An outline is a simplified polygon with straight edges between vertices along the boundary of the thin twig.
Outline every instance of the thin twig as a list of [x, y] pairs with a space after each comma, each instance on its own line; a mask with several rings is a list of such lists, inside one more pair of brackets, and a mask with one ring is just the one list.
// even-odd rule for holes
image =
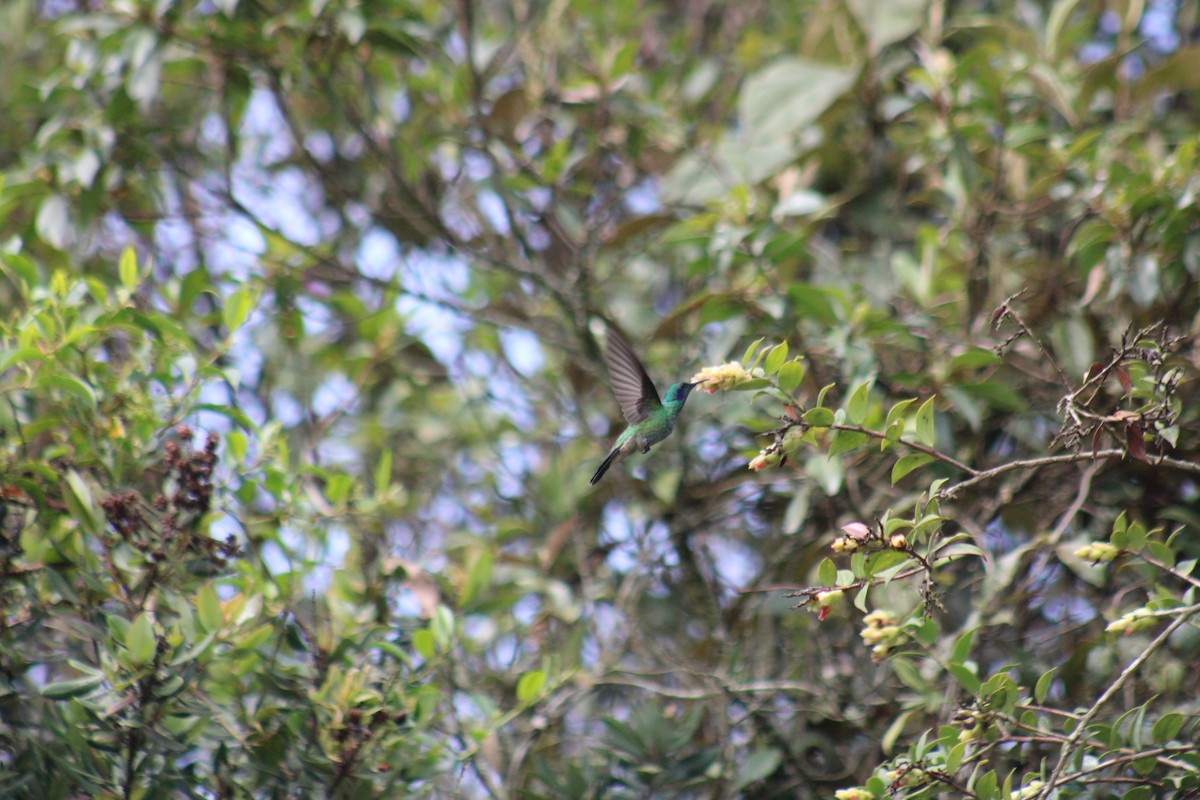
[[[1096, 451], [1088, 451], [1014, 461], [978, 472], [969, 478], [940, 490], [937, 496], [939, 500], [944, 499], [953, 499], [960, 491], [1012, 471], [1037, 469], [1049, 465], [1124, 458], [1127, 454], [1122, 448]], [[1200, 475], [1200, 463], [1165, 457], [1152, 460], [1152, 464], [1165, 466], [1194, 474]]]
[[[917, 452], [928, 455], [937, 460], [952, 466], [961, 471], [973, 476], [980, 475], [979, 471], [957, 460], [934, 449], [900, 437], [896, 443]], [[860, 433], [872, 438], [883, 440], [887, 438], [885, 433], [868, 429], [858, 425], [833, 424], [828, 427], [835, 430]]]

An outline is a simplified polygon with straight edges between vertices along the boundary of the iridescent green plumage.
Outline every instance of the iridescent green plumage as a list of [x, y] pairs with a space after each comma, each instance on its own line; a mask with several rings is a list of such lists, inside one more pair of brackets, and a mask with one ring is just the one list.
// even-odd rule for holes
[[636, 451], [648, 452], [650, 447], [666, 438], [671, 432], [690, 392], [698, 382], [684, 382], [672, 384], [667, 390], [665, 399], [660, 400], [656, 388], [630, 346], [615, 330], [610, 330], [605, 357], [613, 391], [629, 426], [618, 438], [609, 454], [589, 482], [594, 485], [600, 480], [610, 466]]

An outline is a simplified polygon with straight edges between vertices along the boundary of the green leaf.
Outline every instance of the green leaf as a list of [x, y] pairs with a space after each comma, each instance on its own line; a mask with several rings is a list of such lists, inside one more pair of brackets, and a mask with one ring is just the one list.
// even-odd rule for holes
[[449, 607], [440, 603], [436, 608], [430, 623], [430, 629], [434, 636], [436, 641], [441, 649], [446, 649], [452, 641], [455, 630], [455, 620], [453, 612]]
[[64, 499], [72, 516], [90, 536], [99, 536], [103, 529], [103, 519], [102, 512], [94, 501], [88, 486], [79, 473], [74, 470], [69, 470], [65, 476]]
[[825, 386], [819, 391], [815, 406], [819, 408], [824, 406], [824, 401], [827, 394], [836, 384], [831, 383]]
[[979, 679], [972, 670], [965, 665], [960, 663], [951, 663], [947, 665], [947, 669], [957, 682], [970, 694], [974, 695], [978, 694], [981, 684]]
[[15, 253], [0, 253], [0, 262], [9, 267], [15, 275], [18, 288], [25, 294], [40, 284], [37, 266], [32, 260], [23, 255]]
[[123, 250], [119, 260], [119, 275], [122, 285], [131, 292], [137, 288], [139, 281], [138, 268], [136, 252], [131, 244]]
[[916, 415], [916, 433], [919, 443], [931, 448], [935, 446], [934, 412], [933, 407], [936, 396], [930, 396], [919, 408]]
[[[895, 744], [904, 730], [909, 720], [915, 713], [911, 710], [901, 712], [895, 717], [881, 738], [880, 745], [884, 754], [889, 755], [894, 752]], [[913, 668], [904, 659], [892, 659], [893, 670], [897, 664], [905, 665], [897, 671], [897, 675], [904, 681], [903, 672]]]
[[897, 460], [893, 467], [891, 475], [891, 481], [893, 485], [914, 470], [934, 460], [933, 457], [924, 453], [913, 453], [904, 456]]
[[884, 432], [884, 437], [880, 442], [880, 446], [881, 452], [888, 450], [896, 444], [901, 438], [904, 432], [905, 424], [903, 420], [898, 420], [887, 426]]
[[390, 485], [392, 473], [392, 453], [390, 448], [386, 446], [382, 450], [374, 474], [374, 481], [376, 497], [382, 497]]
[[869, 405], [869, 397], [871, 381], [867, 380], [859, 384], [852, 393], [847, 404], [847, 416], [851, 425], [861, 425], [866, 417]]
[[743, 761], [729, 791], [730, 795], [735, 795], [747, 786], [765, 779], [774, 773], [782, 762], [782, 752], [775, 748], [762, 748], [754, 751]]
[[1146, 542], [1146, 548], [1152, 557], [1159, 561], [1164, 563], [1167, 567], [1171, 567], [1175, 566], [1175, 552], [1173, 548], [1161, 542], [1151, 540]]
[[1047, 60], [1052, 64], [1056, 63], [1064, 52], [1068, 52], [1069, 43], [1064, 41], [1063, 33], [1068, 29], [1067, 23], [1081, 0], [1056, 0], [1047, 19], [1044, 41]]
[[1143, 776], [1148, 775], [1156, 769], [1157, 760], [1155, 756], [1151, 755], [1137, 759], [1131, 763], [1135, 772]]
[[29, 346], [15, 349], [8, 353], [0, 359], [0, 373], [13, 366], [26, 361], [43, 359], [45, 355], [40, 348]]
[[742, 382], [733, 387], [733, 391], [753, 391], [767, 388], [772, 385], [770, 381], [764, 378], [752, 378]]
[[1128, 539], [1126, 548], [1135, 552], [1142, 550], [1145, 545], [1147, 536], [1145, 528], [1141, 523], [1135, 521], [1129, 525], [1126, 532]]
[[872, 554], [867, 569], [867, 577], [873, 577], [892, 567], [909, 560], [909, 556], [906, 553], [896, 550], [887, 549]]
[[836, 100], [851, 88], [858, 79], [858, 67], [841, 67], [785, 56], [749, 77], [745, 82], [738, 101], [738, 122], [746, 137], [743, 146], [775, 140], [794, 138], [798, 132], [814, 121]]
[[1122, 527], [1118, 531], [1115, 527], [1110, 537], [1110, 543], [1118, 549], [1122, 550], [1126, 549], [1129, 543], [1129, 537], [1126, 528]]
[[271, 639], [274, 633], [274, 625], [270, 623], [264, 623], [256, 628], [251, 632], [241, 636], [233, 642], [235, 651], [248, 652], [253, 651]]
[[197, 411], [205, 411], [218, 414], [224, 416], [244, 430], [253, 432], [257, 431], [257, 427], [251, 419], [241, 410], [233, 407], [206, 403], [199, 403], [192, 408]]
[[978, 800], [997, 800], [999, 796], [998, 778], [996, 773], [993, 769], [981, 776], [974, 786], [973, 789]]
[[804, 366], [799, 362], [794, 360], [786, 363], [780, 368], [777, 379], [780, 389], [789, 395], [799, 386], [803, 379], [804, 373]]
[[958, 636], [953, 646], [950, 658], [951, 663], [962, 663], [966, 661], [970, 654], [972, 643], [976, 628], [971, 628]]
[[906, 625], [906, 629], [911, 633], [915, 640], [926, 647], [932, 647], [936, 641], [939, 634], [938, 626], [929, 616], [920, 621], [916, 626]]
[[868, 44], [868, 52], [872, 55], [878, 54], [884, 47], [904, 39], [920, 30], [927, 11], [928, 0], [889, 0], [883, 4], [873, 0], [849, 0], [848, 5], [853, 12], [860, 27], [867, 36]]
[[491, 585], [493, 574], [493, 554], [491, 549], [485, 548], [479, 552], [470, 570], [467, 581], [459, 598], [460, 605], [464, 607], [469, 606], [473, 600]]
[[944, 767], [944, 771], [952, 775], [958, 770], [961, 765], [967, 744], [966, 742], [959, 742], [950, 749], [947, 754]]
[[1053, 678], [1057, 668], [1052, 668], [1042, 674], [1039, 678], [1035, 686], [1034, 695], [1035, 702], [1039, 705], [1043, 703], [1053, 682]]
[[98, 401], [94, 389], [88, 384], [70, 373], [60, 371], [58, 372], [44, 372], [38, 376], [37, 387], [44, 389], [57, 389], [75, 397], [83, 402], [93, 412], [98, 411]]
[[889, 660], [893, 670], [898, 678], [907, 686], [915, 691], [922, 693], [930, 690], [930, 684], [908, 658], [896, 657]]
[[811, 426], [825, 428], [834, 424], [834, 414], [831, 409], [818, 407], [806, 411], [802, 416], [802, 420], [807, 424]]
[[196, 601], [197, 618], [204, 631], [216, 631], [222, 628], [224, 621], [220, 602], [211, 584], [205, 584], [198, 593]]
[[1009, 384], [998, 381], [985, 381], [977, 383], [963, 383], [957, 384], [958, 388], [970, 395], [977, 397], [987, 402], [991, 407], [1008, 411], [1023, 411], [1027, 405]]
[[1154, 741], [1159, 744], [1165, 744], [1174, 738], [1181, 728], [1186, 718], [1182, 714], [1175, 712], [1171, 712], [1161, 717], [1154, 723], [1151, 734]]
[[248, 449], [248, 441], [245, 435], [239, 430], [227, 430], [224, 435], [224, 443], [226, 452], [231, 458], [234, 464], [241, 464], [245, 459]]
[[437, 651], [435, 639], [431, 631], [425, 627], [416, 631], [412, 635], [412, 641], [415, 651], [423, 658], [427, 660], [431, 659]]
[[103, 674], [97, 674], [75, 679], [56, 682], [48, 684], [40, 688], [39, 693], [44, 697], [54, 700], [66, 699], [84, 694], [100, 686], [104, 679]]
[[222, 320], [226, 329], [227, 333], [231, 334], [237, 330], [243, 325], [257, 301], [257, 292], [247, 288], [242, 288], [233, 292], [227, 299], [222, 310]]
[[[86, 338], [90, 337], [99, 330], [93, 325], [72, 325], [65, 333], [60, 342], [60, 347], [66, 347], [77, 343]], [[86, 348], [87, 343], [83, 343], [82, 347]]]
[[[867, 613], [867, 607], [866, 603], [871, 584], [868, 582], [863, 584], [855, 596], [853, 603], [856, 608], [863, 613]], [[862, 554], [856, 553], [856, 556]]]
[[741, 363], [747, 369], [751, 369], [752, 359], [758, 347], [764, 340], [763, 338], [759, 338], [752, 343], [746, 350]]
[[518, 701], [523, 704], [528, 704], [536, 698], [546, 683], [546, 674], [540, 670], [532, 670], [523, 674], [517, 683], [516, 694]]
[[949, 371], [953, 373], [960, 370], [965, 370], [998, 365], [1003, 361], [993, 350], [978, 347], [973, 347], [950, 360]]
[[833, 561], [828, 558], [824, 558], [820, 563], [818, 567], [818, 581], [824, 586], [834, 586], [837, 576], [837, 568]]
[[788, 352], [788, 346], [786, 342], [782, 342], [770, 350], [765, 359], [763, 366], [765, 372], [769, 375], [775, 374], [781, 367], [786, 360]]
[[884, 425], [885, 429], [890, 427], [895, 423], [902, 420], [904, 413], [910, 405], [916, 401], [915, 397], [896, 402], [889, 410]]
[[214, 629], [197, 642], [187, 649], [181, 652], [170, 661], [171, 666], [181, 666], [197, 659], [208, 651], [216, 640], [219, 631]]
[[351, 491], [355, 485], [355, 481], [353, 477], [344, 473], [339, 473], [331, 475], [326, 475], [325, 494], [331, 504], [338, 507], [347, 500]]
[[154, 657], [157, 644], [152, 622], [146, 613], [141, 613], [135, 618], [126, 635], [126, 646], [128, 651], [130, 663], [136, 666], [141, 666], [149, 663]]
[[866, 444], [870, 439], [869, 435], [855, 431], [841, 430], [837, 431], [829, 448], [828, 455], [833, 456], [843, 452], [846, 452]]

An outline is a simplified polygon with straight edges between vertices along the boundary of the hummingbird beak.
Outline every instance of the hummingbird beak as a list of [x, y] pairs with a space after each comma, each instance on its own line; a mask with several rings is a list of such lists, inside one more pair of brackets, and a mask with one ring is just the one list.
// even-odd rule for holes
[[689, 385], [694, 387], [709, 380], [709, 378], [702, 378], [699, 380], [690, 382]]

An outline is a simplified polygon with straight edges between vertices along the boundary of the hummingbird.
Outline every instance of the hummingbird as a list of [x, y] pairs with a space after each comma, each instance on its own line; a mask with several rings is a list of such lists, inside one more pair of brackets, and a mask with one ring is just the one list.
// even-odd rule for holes
[[594, 486], [611, 466], [636, 451], [647, 453], [653, 445], [663, 440], [672, 432], [675, 423], [692, 389], [702, 381], [673, 383], [667, 388], [665, 400], [661, 400], [652, 380], [630, 346], [620, 334], [610, 328], [605, 356], [605, 362], [609, 372], [613, 391], [628, 425], [616, 441], [612, 449], [589, 482]]

